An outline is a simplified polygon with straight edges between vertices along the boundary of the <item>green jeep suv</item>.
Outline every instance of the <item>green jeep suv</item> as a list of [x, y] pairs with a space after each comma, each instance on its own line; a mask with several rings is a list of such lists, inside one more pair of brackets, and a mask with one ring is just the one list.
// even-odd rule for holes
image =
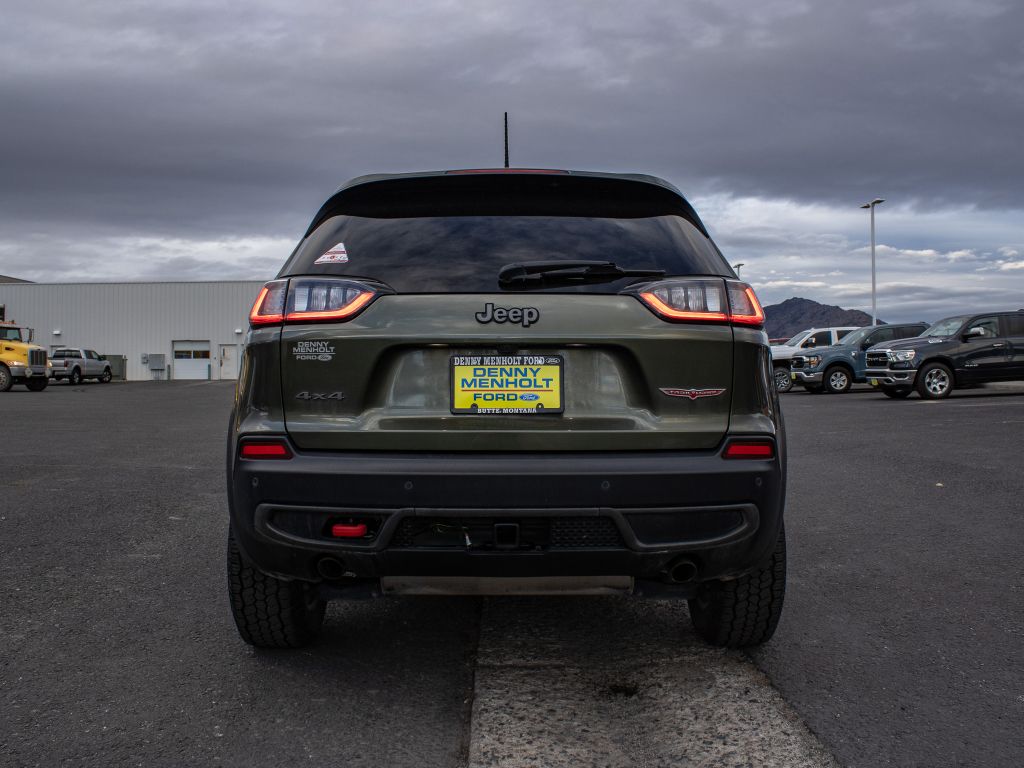
[[297, 647], [312, 640], [323, 621], [326, 600], [396, 595], [627, 594], [687, 599], [696, 631], [710, 643], [738, 648], [770, 639], [781, 613], [785, 584], [784, 509], [786, 448], [762, 311], [752, 288], [738, 280], [689, 203], [670, 184], [651, 176], [522, 169], [485, 169], [362, 177], [345, 185], [324, 204], [277, 277], [261, 290], [252, 309], [228, 440], [228, 582], [234, 618], [243, 640], [260, 647]]

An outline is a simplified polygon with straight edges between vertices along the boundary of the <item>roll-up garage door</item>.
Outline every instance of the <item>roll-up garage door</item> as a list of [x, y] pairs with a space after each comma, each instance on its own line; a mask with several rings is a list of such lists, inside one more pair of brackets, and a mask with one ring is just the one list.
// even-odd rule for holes
[[210, 378], [210, 341], [178, 340], [172, 342], [173, 354], [173, 363], [172, 374], [174, 379], [199, 380], [206, 380]]

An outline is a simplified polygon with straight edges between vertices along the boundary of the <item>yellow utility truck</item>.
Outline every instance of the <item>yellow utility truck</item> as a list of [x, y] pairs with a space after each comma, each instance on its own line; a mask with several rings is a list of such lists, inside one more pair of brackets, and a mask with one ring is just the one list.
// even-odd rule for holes
[[30, 391], [43, 391], [48, 383], [51, 371], [46, 349], [32, 343], [33, 329], [20, 327], [12, 322], [0, 322], [0, 392], [6, 392], [15, 384], [24, 384]]

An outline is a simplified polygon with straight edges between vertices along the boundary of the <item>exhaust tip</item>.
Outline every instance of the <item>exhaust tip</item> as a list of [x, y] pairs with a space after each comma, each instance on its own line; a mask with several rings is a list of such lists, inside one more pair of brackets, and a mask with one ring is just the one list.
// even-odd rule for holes
[[669, 567], [667, 571], [668, 582], [679, 584], [690, 582], [696, 578], [698, 571], [697, 566], [690, 560], [682, 558], [673, 562]]
[[323, 557], [316, 563], [316, 570], [321, 577], [327, 580], [338, 580], [342, 578], [346, 572], [345, 564], [338, 559], [333, 557]]

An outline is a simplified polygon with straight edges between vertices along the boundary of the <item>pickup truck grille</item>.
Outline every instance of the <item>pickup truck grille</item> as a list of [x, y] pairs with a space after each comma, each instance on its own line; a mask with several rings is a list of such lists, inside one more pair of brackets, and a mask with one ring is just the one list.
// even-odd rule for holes
[[791, 361], [791, 369], [800, 369], [804, 368], [805, 364], [804, 358], [793, 358]]
[[47, 359], [47, 352], [44, 350], [29, 350], [28, 357], [29, 365], [34, 366], [46, 365]]
[[884, 352], [868, 352], [866, 356], [866, 366], [869, 368], [888, 368], [888, 355]]

